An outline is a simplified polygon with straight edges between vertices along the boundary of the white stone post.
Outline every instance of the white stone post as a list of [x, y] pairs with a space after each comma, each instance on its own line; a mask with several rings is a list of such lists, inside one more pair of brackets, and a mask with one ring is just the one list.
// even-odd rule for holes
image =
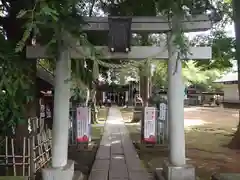
[[186, 162], [185, 157], [185, 145], [184, 122], [184, 89], [182, 77], [182, 67], [181, 60], [177, 58], [177, 48], [173, 41], [174, 40], [174, 36], [172, 34], [168, 34], [168, 50], [169, 54], [168, 67], [168, 113], [169, 131], [170, 159], [170, 163], [175, 166], [181, 166], [185, 165]]
[[129, 96], [128, 91], [125, 91], [125, 102], [128, 102], [129, 97], [127, 96]]
[[52, 167], [56, 168], [59, 167], [63, 167], [67, 164], [68, 150], [68, 143], [69, 121], [69, 110], [70, 102], [69, 104], [70, 94], [70, 88], [71, 66], [70, 54], [67, 48], [66, 51], [63, 47], [59, 53], [58, 58], [56, 62], [55, 78], [54, 99], [54, 106], [53, 127], [53, 131], [52, 154]]
[[102, 92], [102, 98], [103, 104], [105, 102], [106, 92]]

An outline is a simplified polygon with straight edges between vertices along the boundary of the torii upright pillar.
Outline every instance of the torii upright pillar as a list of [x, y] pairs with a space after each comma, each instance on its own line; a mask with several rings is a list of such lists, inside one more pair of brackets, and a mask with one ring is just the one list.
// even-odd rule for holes
[[56, 65], [54, 87], [55, 85], [54, 92], [54, 107], [53, 120], [53, 124], [52, 155], [52, 162], [51, 167], [49, 167], [42, 169], [42, 174], [43, 180], [53, 180], [57, 179], [72, 180], [74, 175], [74, 161], [68, 160], [68, 141], [69, 123], [70, 91], [71, 65], [71, 61], [69, 49], [64, 46], [58, 48], [58, 53], [56, 61]]
[[177, 51], [176, 47], [173, 42], [174, 40], [174, 35], [170, 33], [168, 35], [168, 51], [169, 55], [168, 64], [168, 94], [167, 92], [168, 98], [168, 122], [170, 134], [169, 135], [169, 139], [170, 155], [169, 159], [171, 164], [175, 166], [183, 166], [186, 164], [185, 155], [185, 144], [184, 121], [184, 87], [182, 77], [182, 64], [181, 59], [178, 59]]
[[164, 161], [163, 171], [157, 171], [157, 176], [159, 179], [174, 180], [195, 180], [196, 178], [195, 173], [195, 169], [192, 165], [186, 164], [185, 142], [184, 119], [184, 86], [182, 76], [182, 61], [179, 56], [179, 50], [176, 45], [175, 41], [174, 28], [174, 24], [176, 27], [179, 23], [175, 21], [175, 17], [173, 17], [172, 24], [173, 22], [173, 27], [172, 31], [167, 34], [168, 46], [168, 94], [167, 92], [168, 100], [168, 117], [169, 139], [169, 146], [170, 150], [169, 157], [169, 161]]

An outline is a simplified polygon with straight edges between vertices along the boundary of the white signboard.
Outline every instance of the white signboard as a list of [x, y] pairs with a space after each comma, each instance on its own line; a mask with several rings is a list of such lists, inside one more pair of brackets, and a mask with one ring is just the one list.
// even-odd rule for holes
[[89, 136], [89, 141], [91, 141], [91, 108], [88, 108], [88, 115], [89, 113], [88, 118], [88, 122]]
[[165, 121], [167, 117], [166, 118], [167, 114], [167, 104], [163, 103], [160, 103], [159, 106], [159, 119]]
[[156, 108], [154, 107], [145, 107], [144, 114], [144, 140], [145, 142], [154, 143], [156, 142], [156, 130], [155, 126], [156, 122]]
[[89, 126], [91, 126], [91, 122], [89, 123], [90, 118], [89, 115], [90, 115], [89, 111], [90, 111], [88, 107], [78, 107], [77, 110], [77, 115], [76, 119], [77, 123], [76, 122], [77, 128], [77, 142], [88, 142], [90, 139], [90, 130]]

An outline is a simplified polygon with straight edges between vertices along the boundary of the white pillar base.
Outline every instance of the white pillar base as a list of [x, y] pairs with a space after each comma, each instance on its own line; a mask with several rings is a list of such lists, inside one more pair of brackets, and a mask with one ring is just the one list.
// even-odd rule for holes
[[45, 180], [73, 180], [74, 174], [74, 161], [70, 160], [68, 160], [66, 166], [60, 168], [56, 168], [50, 167], [42, 169], [42, 179]]
[[155, 172], [156, 178], [158, 180], [196, 180], [195, 172], [195, 168], [191, 165], [187, 164], [180, 167], [175, 166], [171, 165], [168, 161], [165, 161], [163, 167], [163, 169], [156, 169], [156, 174]]

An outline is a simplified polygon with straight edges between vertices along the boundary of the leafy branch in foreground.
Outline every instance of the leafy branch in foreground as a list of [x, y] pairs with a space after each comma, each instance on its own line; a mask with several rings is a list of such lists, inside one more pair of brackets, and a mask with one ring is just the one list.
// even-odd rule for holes
[[34, 89], [32, 85], [33, 83], [29, 76], [30, 75], [25, 72], [32, 73], [33, 69], [30, 72], [29, 69], [30, 67], [28, 62], [21, 59], [18, 54], [15, 54], [13, 49], [8, 41], [6, 41], [2, 34], [0, 40], [2, 45], [0, 49], [2, 56], [0, 56], [0, 74], [1, 78], [0, 83], [0, 95], [1, 99], [0, 108], [0, 122], [1, 130], [0, 134], [3, 135], [12, 134], [12, 128], [16, 127], [17, 124], [22, 123], [27, 123], [25, 105], [31, 102]]
[[17, 52], [22, 51], [25, 46], [26, 42], [29, 38], [35, 38], [37, 42], [42, 45], [47, 45], [56, 44], [59, 39], [59, 37], [63, 38], [64, 34], [58, 34], [63, 31], [64, 33], [69, 34], [75, 39], [75, 37], [77, 41], [82, 33], [81, 27], [84, 23], [81, 14], [81, 10], [77, 9], [76, 6], [77, 0], [62, 1], [60, 2], [56, 0], [52, 1], [42, 0], [37, 0], [32, 10], [24, 10], [20, 11], [18, 17], [26, 20], [25, 26], [25, 30], [23, 36], [21, 40], [17, 45], [16, 50]]

